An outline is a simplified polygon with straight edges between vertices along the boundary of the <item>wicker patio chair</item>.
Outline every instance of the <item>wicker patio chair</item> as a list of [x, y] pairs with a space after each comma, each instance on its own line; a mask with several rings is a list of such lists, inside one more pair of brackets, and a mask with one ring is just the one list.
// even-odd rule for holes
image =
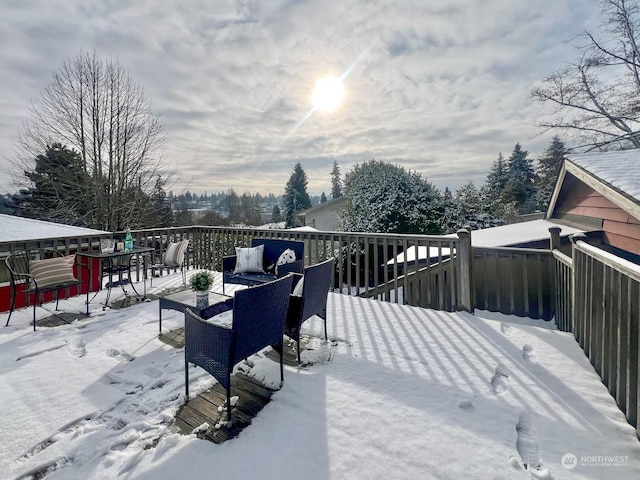
[[326, 310], [327, 298], [331, 283], [334, 266], [334, 257], [323, 262], [305, 268], [302, 276], [294, 274], [295, 288], [289, 299], [289, 305], [285, 327], [285, 335], [296, 341], [297, 345], [297, 360], [300, 364], [300, 332], [302, 324], [316, 314], [323, 319], [325, 339], [328, 339], [327, 331]]
[[[45, 250], [24, 251], [16, 252], [10, 255], [4, 260], [10, 275], [10, 287], [11, 295], [9, 315], [5, 326], [9, 325], [10, 319], [15, 307], [15, 301], [18, 294], [23, 293], [28, 299], [33, 293], [33, 329], [36, 330], [36, 305], [42, 305], [40, 295], [49, 292], [56, 292], [56, 310], [58, 309], [59, 291], [75, 286], [80, 286], [81, 282], [76, 276], [73, 269], [74, 265], [86, 270], [85, 278], [89, 278], [88, 269], [85, 265], [75, 264], [75, 255], [65, 256], [56, 250], [44, 249]], [[87, 287], [86, 313], [88, 317], [89, 291]], [[17, 290], [23, 285], [23, 290]]]
[[[187, 308], [185, 315], [185, 380], [186, 400], [189, 400], [189, 363], [202, 367], [217, 379], [227, 392], [227, 420], [231, 423], [231, 374], [235, 365], [266, 347], [271, 346], [280, 354], [280, 366], [281, 382], [283, 382], [283, 333], [293, 278], [291, 274], [282, 278], [260, 285], [237, 291], [235, 297], [221, 304], [212, 305], [200, 318]], [[231, 327], [227, 327], [207, 322], [205, 318], [209, 318], [228, 309], [233, 310]]]

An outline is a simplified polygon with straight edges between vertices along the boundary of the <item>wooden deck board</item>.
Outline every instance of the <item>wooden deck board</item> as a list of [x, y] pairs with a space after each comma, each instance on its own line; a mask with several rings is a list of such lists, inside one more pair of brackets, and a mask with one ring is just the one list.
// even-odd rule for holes
[[[198, 433], [198, 437], [217, 443], [222, 443], [239, 435], [242, 430], [251, 424], [252, 420], [264, 407], [270, 400], [274, 390], [262, 384], [255, 379], [239, 372], [232, 375], [231, 384], [231, 397], [238, 396], [238, 401], [231, 411], [233, 423], [230, 429], [225, 424], [227, 416], [226, 409], [218, 410], [219, 407], [226, 404], [226, 391], [219, 383], [215, 383], [211, 388], [190, 399], [187, 403], [180, 407], [176, 415], [174, 426], [180, 434], [192, 434], [193, 430], [206, 422], [209, 426], [205, 431]], [[182, 348], [184, 344], [184, 328], [180, 328], [166, 332], [159, 336], [160, 340], [175, 348]], [[294, 342], [285, 342], [283, 364], [297, 366], [297, 354]], [[279, 354], [269, 348], [265, 353], [266, 357], [279, 363]], [[301, 348], [305, 347], [308, 342], [306, 338], [301, 341]], [[219, 428], [215, 428], [217, 424], [223, 424]]]

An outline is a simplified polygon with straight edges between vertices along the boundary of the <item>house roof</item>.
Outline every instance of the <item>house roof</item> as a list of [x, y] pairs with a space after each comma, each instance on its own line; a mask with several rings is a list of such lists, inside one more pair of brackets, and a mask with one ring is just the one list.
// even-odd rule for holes
[[547, 217], [552, 216], [566, 173], [570, 173], [635, 218], [640, 218], [640, 149], [605, 152], [595, 152], [580, 154], [571, 154], [567, 155], [559, 176], [548, 210]]
[[[471, 231], [471, 243], [473, 247], [511, 247], [543, 240], [550, 240], [549, 227], [561, 227], [561, 237], [585, 232], [583, 230], [555, 223], [551, 221], [538, 219], [530, 221]], [[418, 259], [434, 258], [441, 254], [445, 256], [450, 254], [449, 248], [443, 247], [441, 253], [437, 247], [430, 247], [428, 252], [426, 246], [419, 246], [418, 251]], [[416, 257], [415, 245], [407, 248], [407, 261], [414, 261]], [[404, 251], [395, 258], [398, 263], [404, 262]], [[456, 233], [445, 235], [445, 237], [457, 237]], [[387, 263], [392, 264], [393, 260]]]
[[307, 215], [314, 212], [323, 210], [329, 208], [339, 208], [342, 204], [346, 203], [346, 198], [343, 196], [341, 196], [336, 198], [329, 200], [314, 207], [308, 209], [301, 213], [301, 215]]
[[4, 214], [0, 214], [0, 242], [5, 242], [31, 240], [50, 238], [97, 235], [111, 233], [106, 231], [66, 225], [52, 222], [37, 220], [9, 215]]
[[632, 198], [635, 202], [640, 204], [640, 149], [635, 149], [631, 150], [627, 150], [607, 152], [599, 152], [580, 154], [573, 154], [567, 155], [567, 159], [574, 164], [620, 193]]

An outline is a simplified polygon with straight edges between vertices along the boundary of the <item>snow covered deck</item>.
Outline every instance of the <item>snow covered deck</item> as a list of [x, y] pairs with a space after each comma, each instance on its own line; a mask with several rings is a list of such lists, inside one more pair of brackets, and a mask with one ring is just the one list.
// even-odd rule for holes
[[[183, 477], [185, 472], [214, 472], [219, 478], [396, 479], [437, 478], [441, 479], [612, 478], [625, 479], [640, 478], [640, 442], [570, 333], [557, 332], [550, 323], [478, 311], [474, 314], [441, 312], [330, 293], [328, 303], [329, 344], [314, 339], [306, 355], [314, 364], [307, 369], [285, 366], [285, 384], [237, 438], [220, 445], [175, 433], [174, 418], [184, 399], [184, 353], [158, 339], [158, 300], [103, 312], [96, 301], [90, 317], [57, 327], [30, 331], [29, 311], [17, 311], [10, 327], [0, 329], [0, 382], [2, 427], [0, 431], [0, 473], [11, 480], [39, 471], [39, 478], [107, 478], [166, 479]], [[251, 357], [251, 366], [242, 367], [246, 375], [275, 390], [279, 381], [279, 366], [265, 355]], [[196, 367], [190, 375], [194, 395], [213, 386], [213, 378]], [[169, 310], [163, 314], [163, 330], [183, 326], [183, 315]], [[154, 279], [154, 290], [181, 284], [180, 274]], [[61, 300], [62, 311], [82, 311], [81, 299]], [[523, 457], [534, 463], [539, 454], [542, 469], [531, 472], [523, 471]], [[320, 337], [321, 322], [313, 320], [306, 324], [307, 332]]]

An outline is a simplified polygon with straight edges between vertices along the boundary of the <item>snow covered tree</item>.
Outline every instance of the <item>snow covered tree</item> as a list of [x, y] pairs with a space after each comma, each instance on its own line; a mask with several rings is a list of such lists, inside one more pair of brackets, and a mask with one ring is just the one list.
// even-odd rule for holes
[[539, 208], [544, 211], [547, 209], [561, 168], [567, 151], [563, 142], [558, 136], [554, 136], [550, 144], [542, 155], [538, 160], [536, 185], [537, 189], [536, 196]]
[[456, 214], [456, 230], [469, 225], [472, 229], [484, 228], [484, 211], [483, 200], [480, 192], [476, 187], [473, 181], [469, 181], [455, 192], [454, 202]]
[[331, 174], [332, 184], [332, 188], [331, 193], [332, 199], [338, 198], [338, 197], [342, 196], [342, 182], [341, 178], [340, 171], [337, 161], [334, 160], [333, 166]]
[[443, 215], [442, 222], [445, 228], [445, 233], [452, 233], [456, 231], [457, 221], [457, 215], [456, 208], [454, 200], [453, 195], [448, 187], [445, 187], [443, 194]]
[[522, 149], [518, 142], [507, 162], [508, 174], [508, 180], [502, 193], [502, 197], [503, 203], [514, 202], [517, 210], [520, 214], [531, 213], [536, 210], [535, 197], [535, 173], [532, 162], [528, 157], [528, 152]]
[[501, 196], [504, 189], [509, 178], [508, 175], [507, 166], [501, 153], [499, 153], [497, 160], [494, 161], [487, 176], [486, 181], [488, 192], [492, 197], [498, 198]]
[[352, 231], [386, 233], [404, 233], [441, 234], [444, 229], [442, 223], [443, 207], [441, 194], [432, 184], [421, 178], [419, 173], [407, 171], [401, 167], [374, 159], [361, 165], [357, 165], [345, 177], [344, 193], [346, 204], [339, 221], [339, 229], [346, 231]]
[[289, 228], [300, 225], [300, 221], [297, 217], [298, 213], [311, 207], [311, 201], [307, 189], [308, 179], [300, 163], [297, 163], [285, 187], [285, 191], [283, 197], [283, 204], [285, 212], [285, 219], [286, 227]]
[[327, 198], [325, 193], [324, 190], [321, 194], [320, 200], [320, 204], [326, 203], [327, 202]]

